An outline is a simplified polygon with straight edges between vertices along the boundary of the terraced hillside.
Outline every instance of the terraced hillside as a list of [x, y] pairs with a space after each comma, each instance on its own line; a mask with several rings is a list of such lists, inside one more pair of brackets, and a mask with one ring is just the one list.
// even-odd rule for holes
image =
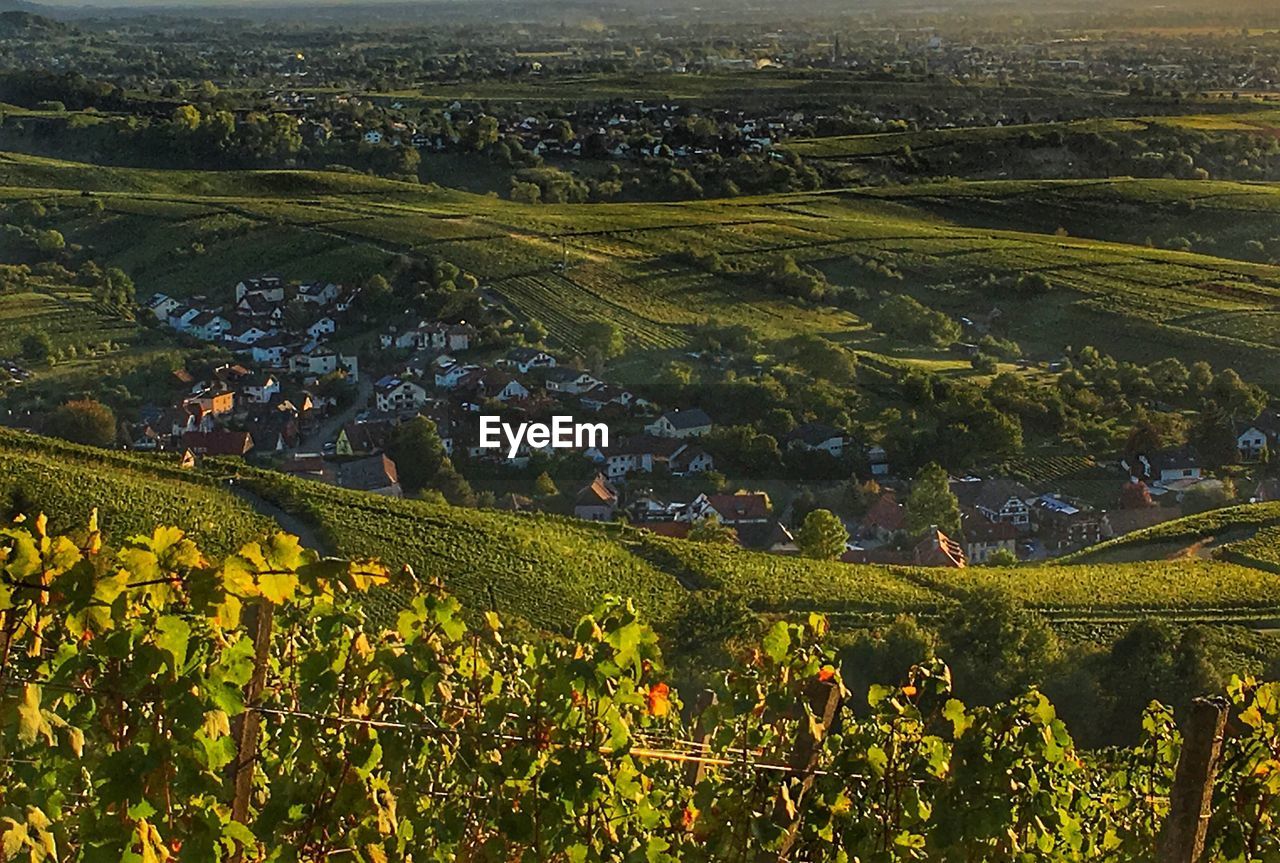
[[[0, 497], [6, 515], [58, 512], [57, 530], [78, 530], [96, 507], [108, 541], [119, 540], [164, 522], [181, 526], [219, 554], [277, 528], [276, 518], [288, 529], [304, 528], [330, 552], [412, 566], [420, 578], [439, 578], [472, 608], [494, 608], [544, 629], [563, 631], [608, 593], [631, 596], [659, 624], [677, 616], [692, 590], [720, 590], [744, 597], [757, 612], [768, 615], [827, 613], [841, 626], [864, 625], [903, 614], [935, 619], [972, 590], [996, 588], [1065, 626], [1104, 625], [1154, 615], [1176, 620], [1265, 624], [1280, 617], [1280, 577], [1271, 566], [1201, 560], [1114, 564], [1102, 562], [956, 571], [821, 563], [653, 537], [630, 528], [545, 516], [468, 510], [352, 492], [229, 463], [215, 463], [194, 471], [181, 470], [172, 458], [105, 452], [11, 431], [0, 431]], [[1212, 521], [1280, 525], [1276, 507], [1265, 505], [1213, 513], [1185, 529], [1204, 530]], [[1256, 547], [1241, 549], [1258, 558], [1265, 554]]]
[[[1024, 228], [992, 223], [989, 201], [1047, 188], [1067, 195], [1090, 184], [960, 184], [879, 192], [838, 192], [663, 204], [528, 205], [448, 190], [339, 174], [274, 172], [212, 174], [98, 168], [11, 154], [0, 159], [0, 198], [57, 202], [59, 228], [72, 240], [91, 248], [102, 263], [125, 267], [143, 292], [200, 293], [224, 289], [247, 274], [271, 270], [295, 278], [354, 279], [379, 270], [398, 255], [443, 257], [475, 273], [518, 314], [544, 320], [561, 346], [576, 347], [585, 322], [600, 316], [616, 321], [636, 356], [661, 358], [685, 345], [692, 325], [711, 319], [748, 325], [765, 340], [816, 332], [861, 351], [899, 361], [937, 362], [945, 353], [887, 342], [866, 325], [876, 300], [845, 303], [842, 308], [805, 304], [771, 293], [750, 273], [770, 267], [783, 253], [824, 268], [837, 284], [911, 293], [952, 314], [984, 313], [999, 304], [1006, 333], [1038, 353], [1051, 356], [1082, 337], [1122, 358], [1145, 361], [1173, 354], [1189, 361], [1206, 357], [1280, 389], [1274, 370], [1280, 347], [1273, 315], [1280, 300], [1280, 268], [1202, 253], [1161, 250], [1130, 242], [1057, 235], [1044, 224]], [[1270, 187], [1251, 186], [1248, 200], [1239, 200], [1239, 184], [1194, 183], [1196, 195], [1234, 201], [1247, 213], [1275, 212], [1280, 195]], [[1057, 288], [1049, 295], [1030, 299], [991, 294], [981, 279], [1043, 271]], [[1170, 180], [1111, 184], [1118, 201], [1175, 201], [1189, 189]], [[688, 250], [717, 253], [737, 273], [710, 272], [687, 261]], [[885, 281], [865, 268], [867, 261], [902, 273], [901, 280]], [[95, 198], [105, 205], [99, 214], [87, 205]], [[650, 375], [653, 367], [639, 364], [636, 374]]]

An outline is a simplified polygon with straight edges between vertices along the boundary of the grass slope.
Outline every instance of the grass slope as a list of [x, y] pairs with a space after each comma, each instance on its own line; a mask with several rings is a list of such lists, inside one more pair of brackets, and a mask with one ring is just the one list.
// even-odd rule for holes
[[[709, 250], [747, 272], [768, 266], [784, 252], [829, 270], [836, 282], [912, 293], [953, 314], [983, 313], [999, 303], [1007, 333], [1044, 356], [1085, 339], [1125, 359], [1144, 361], [1171, 355], [1229, 365], [1266, 384], [1280, 352], [1273, 311], [1280, 300], [1280, 268], [1222, 257], [1154, 249], [1128, 242], [1056, 236], [1046, 231], [989, 224], [984, 202], [995, 196], [1018, 197], [1029, 184], [962, 184], [881, 192], [853, 191], [661, 204], [526, 205], [455, 191], [341, 174], [260, 172], [210, 174], [101, 168], [10, 154], [0, 164], [0, 199], [34, 198], [59, 204], [58, 224], [72, 240], [92, 248], [104, 263], [125, 266], [143, 291], [186, 294], [222, 292], [244, 275], [270, 270], [294, 278], [356, 278], [386, 266], [396, 255], [442, 256], [474, 272], [519, 315], [543, 319], [561, 347], [578, 348], [586, 322], [604, 317], [618, 323], [634, 356], [661, 360], [686, 345], [692, 327], [709, 319], [745, 324], [767, 341], [799, 333], [819, 333], [869, 355], [926, 363], [948, 359], [937, 351], [887, 343], [867, 326], [861, 305], [848, 310], [802, 304], [765, 292], [755, 281], [700, 271], [677, 256], [691, 248]], [[986, 275], [1045, 271], [1059, 288], [1050, 296], [1031, 300], [987, 295], [966, 286]], [[1175, 197], [1187, 190], [1155, 181], [1115, 184], [1117, 195]], [[902, 272], [902, 281], [883, 283], [851, 262], [873, 258]], [[1243, 213], [1276, 206], [1274, 190], [1259, 189]], [[1231, 196], [1238, 184], [1195, 183], [1196, 194]], [[84, 188], [105, 204], [105, 213], [90, 213]], [[652, 374], [652, 364], [631, 364], [638, 381]], [[571, 267], [557, 273], [563, 239]]]
[[[1241, 552], [1263, 563], [1188, 560], [1119, 565], [1094, 561], [1064, 565], [949, 570], [840, 565], [656, 538], [619, 525], [596, 524], [556, 517], [459, 509], [351, 492], [225, 461], [184, 472], [171, 457], [134, 455], [92, 449], [0, 429], [0, 499], [7, 513], [56, 513], [56, 529], [76, 530], [96, 506], [109, 541], [149, 531], [158, 524], [174, 524], [189, 531], [214, 553], [225, 553], [278, 527], [254, 510], [268, 501], [309, 525], [340, 555], [378, 557], [394, 565], [410, 565], [421, 578], [439, 578], [472, 609], [496, 608], [546, 630], [563, 631], [607, 594], [632, 596], [654, 622], [665, 623], [680, 613], [691, 590], [717, 589], [743, 596], [760, 614], [828, 613], [842, 626], [867, 625], [901, 613], [936, 619], [973, 590], [995, 587], [1064, 625], [1110, 625], [1148, 615], [1200, 621], [1258, 622], [1280, 618], [1280, 578], [1267, 558], [1271, 545], [1242, 547]], [[1198, 535], [1218, 524], [1280, 524], [1280, 507], [1264, 505], [1210, 514], [1180, 528], [1163, 526], [1169, 535]]]

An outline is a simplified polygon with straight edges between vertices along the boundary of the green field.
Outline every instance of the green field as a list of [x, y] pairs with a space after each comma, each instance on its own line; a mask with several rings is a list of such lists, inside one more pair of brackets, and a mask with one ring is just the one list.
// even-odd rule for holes
[[[526, 205], [450, 190], [341, 174], [275, 172], [203, 173], [100, 168], [10, 154], [0, 161], [0, 201], [33, 198], [58, 205], [57, 221], [69, 239], [92, 249], [103, 264], [124, 266], [144, 294], [158, 290], [179, 295], [225, 291], [243, 276], [271, 270], [293, 278], [356, 279], [385, 268], [396, 255], [444, 257], [473, 272], [518, 315], [545, 321], [557, 345], [574, 350], [580, 343], [584, 323], [602, 317], [616, 321], [633, 356], [663, 359], [686, 344], [692, 327], [709, 319], [746, 324], [765, 340], [816, 332], [865, 353], [925, 363], [949, 360], [943, 352], [886, 344], [866, 324], [859, 306], [844, 309], [804, 304], [764, 292], [753, 278], [704, 272], [675, 256], [690, 249], [714, 251], [741, 272], [765, 268], [784, 253], [828, 270], [837, 284], [871, 284], [850, 261], [877, 260], [903, 273], [902, 281], [874, 287], [909, 292], [954, 315], [981, 313], [999, 303], [1006, 333], [1037, 355], [1052, 356], [1082, 337], [1125, 360], [1146, 361], [1173, 354], [1189, 361], [1206, 357], [1266, 384], [1280, 386], [1273, 372], [1280, 348], [1274, 311], [1280, 300], [1280, 268], [1213, 255], [1159, 250], [1127, 241], [1054, 235], [1047, 223], [1019, 228], [1017, 210], [998, 220], [990, 217], [990, 200], [1090, 195], [1080, 206], [1172, 206], [1188, 193], [1188, 183], [1173, 181], [954, 184], [880, 191], [817, 193], [663, 204]], [[1030, 301], [938, 287], [1028, 271], [1045, 272], [1059, 289]], [[1192, 184], [1197, 196], [1231, 202], [1236, 215], [1277, 212], [1280, 196], [1272, 187], [1204, 182]], [[100, 215], [87, 210], [85, 189], [106, 206]], [[632, 365], [639, 380], [653, 373], [651, 364]], [[563, 243], [571, 265], [557, 273]]]
[[788, 140], [784, 147], [805, 158], [855, 161], [861, 159], [970, 144], [995, 144], [1015, 140], [1025, 135], [1043, 135], [1047, 133], [1060, 133], [1065, 136], [1088, 134], [1126, 134], [1165, 129], [1178, 129], [1225, 133], [1273, 134], [1280, 125], [1280, 113], [1271, 107], [1217, 114], [1195, 114], [1122, 118], [1098, 118], [1061, 122], [949, 128]]

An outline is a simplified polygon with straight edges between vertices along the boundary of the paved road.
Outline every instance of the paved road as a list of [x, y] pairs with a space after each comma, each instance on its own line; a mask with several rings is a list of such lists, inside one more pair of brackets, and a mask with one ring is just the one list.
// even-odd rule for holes
[[350, 407], [337, 414], [327, 418], [319, 424], [314, 432], [301, 440], [297, 449], [302, 452], [321, 452], [325, 443], [333, 441], [342, 427], [353, 419], [357, 413], [369, 406], [373, 395], [373, 383], [367, 375], [362, 374], [357, 385], [357, 394]]

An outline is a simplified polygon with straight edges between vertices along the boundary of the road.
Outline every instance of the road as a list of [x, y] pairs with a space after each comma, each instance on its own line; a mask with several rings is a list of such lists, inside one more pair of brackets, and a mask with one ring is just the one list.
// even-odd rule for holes
[[335, 439], [339, 430], [354, 418], [357, 413], [368, 407], [373, 393], [373, 383], [367, 375], [361, 375], [357, 387], [357, 393], [350, 407], [322, 421], [317, 427], [315, 431], [301, 440], [297, 449], [301, 452], [322, 452], [324, 444]]

